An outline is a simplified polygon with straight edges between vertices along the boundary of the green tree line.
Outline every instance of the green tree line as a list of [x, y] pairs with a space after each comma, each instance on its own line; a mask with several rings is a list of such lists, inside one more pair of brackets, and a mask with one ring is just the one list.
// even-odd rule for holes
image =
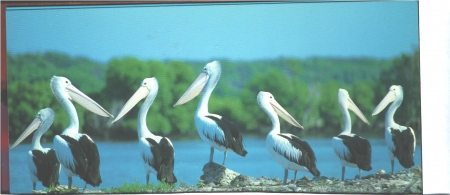
[[[421, 138], [420, 101], [419, 49], [407, 54], [402, 54], [390, 60], [384, 60], [368, 58], [314, 58], [302, 59], [284, 58], [249, 61], [230, 61], [226, 59], [219, 59], [222, 66], [222, 76], [211, 97], [209, 104], [209, 111], [224, 116], [237, 124], [244, 136], [265, 137], [271, 127], [270, 120], [257, 104], [256, 97], [259, 91], [270, 91], [277, 100], [305, 129], [299, 130], [284, 122], [281, 123], [282, 132], [289, 132], [302, 137], [319, 138], [329, 138], [341, 132], [343, 120], [338, 104], [337, 95], [339, 87], [349, 91], [350, 96], [369, 121], [369, 126], [352, 115], [353, 132], [365, 137], [384, 138], [384, 111], [376, 116], [371, 116], [372, 111], [386, 94], [391, 85], [402, 85], [405, 93], [404, 101], [394, 117], [399, 124], [410, 126], [415, 130], [417, 139]], [[181, 139], [190, 139], [198, 137], [193, 118], [199, 98], [181, 106], [172, 107], [191, 84], [207, 62], [189, 61], [166, 61], [144, 60], [131, 57], [115, 58], [104, 64], [81, 57], [72, 57], [62, 53], [48, 52], [8, 55], [8, 94], [9, 132], [10, 142], [14, 142], [41, 108], [50, 107], [55, 110], [56, 115], [54, 123], [43, 137], [43, 142], [51, 142], [54, 136], [61, 133], [69, 124], [68, 116], [53, 94], [49, 86], [51, 77], [55, 75], [68, 77], [74, 86], [78, 88], [96, 101], [112, 114], [116, 115], [125, 103], [134, 93], [143, 79], [149, 77], [157, 77], [160, 86], [158, 94], [148, 113], [147, 124], [150, 130], [155, 134], [167, 136], [174, 140]], [[80, 120], [80, 132], [86, 133], [97, 140], [135, 140], [137, 136], [137, 115], [142, 101], [122, 119], [111, 125], [111, 119], [100, 117], [75, 104]]]

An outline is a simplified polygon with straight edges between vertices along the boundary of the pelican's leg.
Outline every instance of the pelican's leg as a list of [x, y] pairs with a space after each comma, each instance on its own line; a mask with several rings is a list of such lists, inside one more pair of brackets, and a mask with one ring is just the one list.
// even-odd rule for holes
[[36, 182], [33, 182], [33, 190], [36, 190]]
[[295, 184], [297, 176], [298, 170], [295, 170], [294, 175], [294, 179], [292, 183]]
[[359, 170], [359, 178], [361, 181], [361, 174], [362, 170], [360, 168]]
[[211, 147], [210, 152], [210, 163], [214, 162], [213, 161], [214, 149], [215, 148]]
[[345, 167], [344, 165], [342, 168], [342, 181], [344, 181]]
[[285, 174], [284, 178], [283, 185], [287, 185], [288, 169], [285, 169]]
[[85, 191], [87, 187], [87, 183], [85, 183], [85, 187], [83, 188], [82, 193], [85, 193]]
[[224, 166], [225, 164], [226, 159], [227, 155], [227, 151], [225, 151], [224, 154], [224, 160], [222, 165]]
[[148, 186], [149, 180], [149, 173], [147, 173], [146, 176], [146, 183]]
[[71, 189], [72, 185], [72, 177], [68, 177], [68, 188]]
[[391, 169], [392, 171], [391, 173], [393, 176], [394, 172], [394, 160], [391, 160]]

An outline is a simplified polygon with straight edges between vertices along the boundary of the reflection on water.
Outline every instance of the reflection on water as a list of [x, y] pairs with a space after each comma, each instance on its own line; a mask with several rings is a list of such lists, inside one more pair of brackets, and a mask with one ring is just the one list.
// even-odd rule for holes
[[[88, 186], [89, 189], [107, 189], [127, 183], [134, 183], [136, 179], [141, 183], [145, 183], [145, 174], [142, 159], [138, 150], [138, 141], [134, 142], [98, 142], [97, 145], [100, 153], [101, 161], [100, 170], [103, 182], [100, 186], [96, 187]], [[242, 157], [229, 151], [226, 163], [226, 167], [247, 176], [258, 177], [262, 176], [283, 178], [284, 172], [282, 167], [271, 158], [265, 146], [265, 140], [257, 139], [246, 139], [244, 144], [248, 153], [246, 157]], [[202, 172], [203, 165], [209, 161], [209, 156], [210, 150], [208, 145], [199, 140], [192, 141], [174, 141], [173, 144], [175, 148], [175, 174], [178, 180], [189, 185], [197, 184]], [[31, 193], [32, 189], [32, 184], [26, 162], [27, 151], [31, 148], [30, 144], [22, 144], [10, 151], [10, 187], [11, 193]], [[341, 165], [332, 148], [330, 139], [323, 139], [307, 140], [315, 152], [317, 160], [317, 166], [323, 176], [341, 178]], [[370, 140], [372, 147], [372, 165], [373, 169], [369, 172], [363, 171], [362, 176], [374, 173], [379, 169], [383, 169], [390, 173], [390, 162], [384, 140], [378, 139], [376, 140]], [[422, 165], [422, 160], [421, 145], [417, 145], [414, 158], [415, 165]], [[354, 168], [346, 168], [345, 178], [354, 178], [358, 173], [358, 169]], [[221, 164], [223, 160], [223, 152], [215, 150], [214, 161]], [[85, 183], [77, 177], [73, 177], [73, 186], [84, 187]], [[60, 184], [65, 185], [68, 183], [66, 175], [61, 171], [59, 180]], [[309, 173], [303, 172], [299, 172], [297, 178], [301, 178], [305, 175], [311, 178], [314, 177]], [[395, 160], [395, 172], [404, 168]], [[156, 182], [156, 175], [150, 175], [150, 182]], [[41, 183], [37, 183], [37, 191], [45, 188]], [[293, 179], [293, 172], [289, 171], [289, 179]], [[43, 147], [52, 147], [52, 143], [48, 144], [43, 144]]]

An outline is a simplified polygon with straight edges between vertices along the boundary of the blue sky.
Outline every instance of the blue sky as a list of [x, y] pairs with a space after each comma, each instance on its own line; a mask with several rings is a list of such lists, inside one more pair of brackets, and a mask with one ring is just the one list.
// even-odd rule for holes
[[7, 29], [7, 51], [12, 54], [31, 52], [57, 51], [66, 53], [72, 56], [84, 56], [100, 62], [106, 62], [114, 57], [133, 56], [145, 60], [149, 59], [166, 60], [170, 59], [207, 61], [215, 59], [245, 60], [266, 59], [285, 57], [305, 58], [317, 56], [391, 58], [403, 53], [410, 53], [414, 47], [418, 47], [418, 3], [413, 1], [401, 2], [355, 2], [309, 3], [211, 4], [194, 5], [190, 4], [178, 5], [140, 6], [62, 7], [20, 8], [8, 9], [6, 13]]

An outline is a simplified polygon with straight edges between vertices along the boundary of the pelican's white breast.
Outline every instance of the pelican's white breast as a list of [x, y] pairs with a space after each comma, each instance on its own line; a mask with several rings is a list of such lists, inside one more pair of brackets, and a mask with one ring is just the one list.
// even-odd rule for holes
[[[354, 168], [358, 167], [357, 166], [356, 164], [348, 162], [348, 161], [344, 159], [350, 159], [352, 156], [349, 150], [345, 144], [344, 144], [342, 139], [338, 137], [333, 137], [332, 140], [332, 146], [341, 163], [342, 166], [348, 166]], [[347, 136], [353, 136], [356, 134], [350, 134]]]
[[29, 152], [28, 150], [27, 159], [27, 163], [30, 171], [29, 173], [32, 181], [34, 182], [38, 182], [40, 180], [37, 177], [37, 168], [33, 160], [33, 155], [31, 149]]
[[300, 165], [299, 165], [294, 162], [292, 162], [283, 155], [278, 153], [276, 150], [277, 149], [283, 153], [286, 153], [286, 155], [291, 157], [295, 160], [298, 160], [298, 158], [301, 158], [302, 152], [299, 150], [293, 147], [289, 142], [289, 141], [273, 133], [269, 133], [267, 137], [266, 138], [266, 146], [273, 159], [283, 166], [284, 169], [299, 170], [303, 168], [307, 170], [302, 170], [305, 171], [309, 171], [304, 167]]
[[222, 146], [211, 140], [207, 138], [209, 137], [212, 138], [214, 141], [214, 137], [218, 139], [219, 140], [224, 140], [224, 133], [223, 131], [214, 120], [211, 119], [203, 116], [195, 116], [195, 122], [197, 129], [198, 133], [202, 140], [206, 142], [211, 146], [222, 151], [232, 151], [232, 149], [227, 149], [223, 146]]

